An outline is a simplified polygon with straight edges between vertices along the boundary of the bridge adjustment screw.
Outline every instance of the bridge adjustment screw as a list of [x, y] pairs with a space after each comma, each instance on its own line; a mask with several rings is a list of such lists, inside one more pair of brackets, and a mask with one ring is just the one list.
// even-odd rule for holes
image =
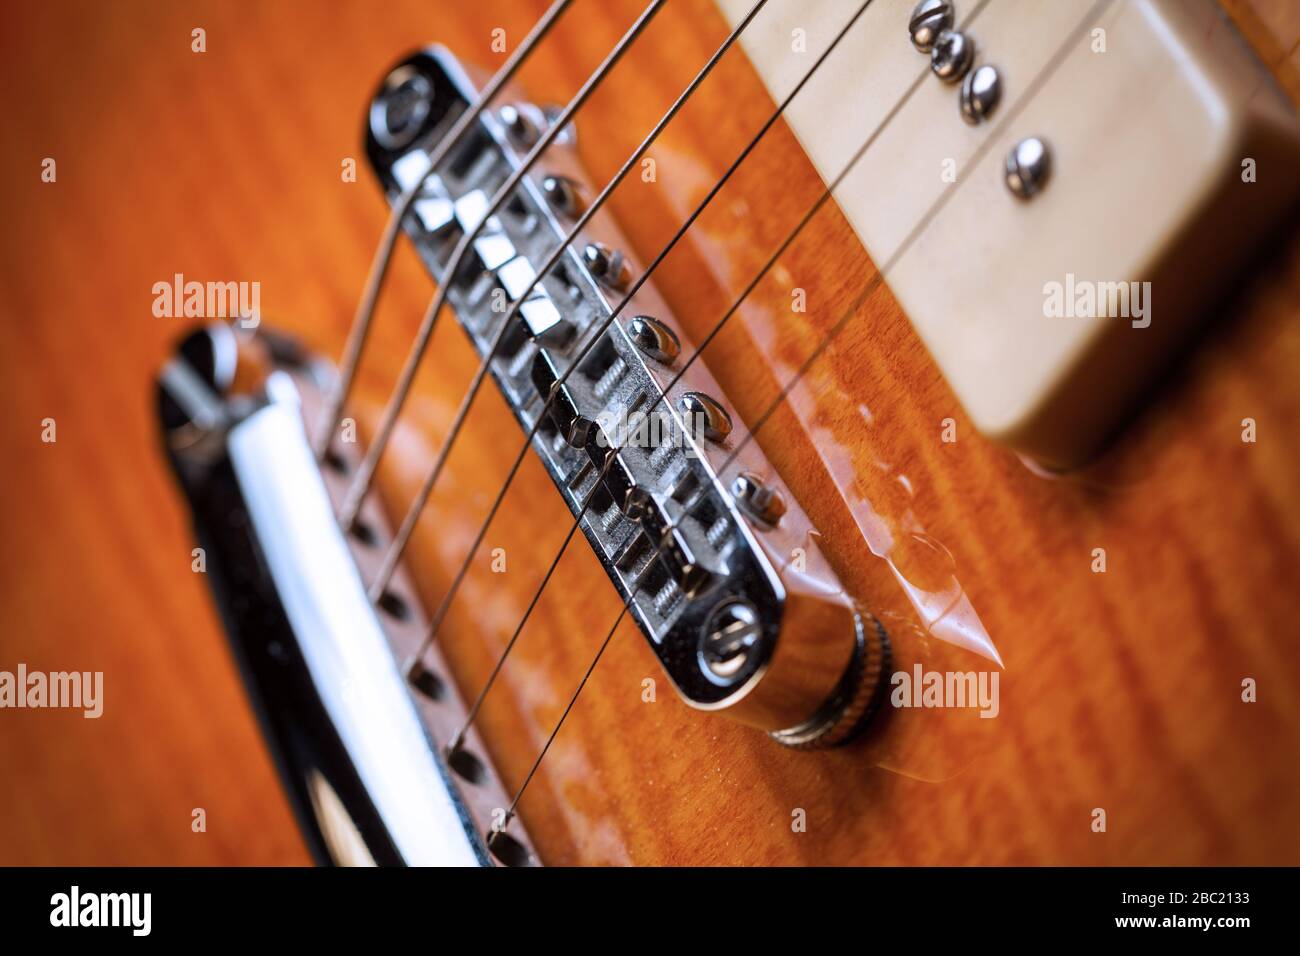
[[784, 514], [786, 509], [784, 500], [780, 493], [766, 484], [757, 476], [749, 472], [741, 472], [732, 482], [731, 493], [743, 510], [751, 516], [766, 525], [775, 526]]
[[413, 66], [403, 65], [391, 72], [385, 80], [382, 89], [371, 105], [369, 120], [373, 137], [384, 149], [392, 151], [400, 150], [411, 144], [421, 132], [433, 106], [434, 89], [430, 80]]
[[966, 34], [953, 30], [945, 30], [936, 37], [931, 54], [931, 66], [933, 73], [946, 83], [956, 83], [962, 79], [971, 65], [974, 55], [974, 43]]
[[733, 600], [714, 609], [702, 629], [698, 657], [706, 675], [720, 683], [728, 683], [740, 673], [761, 644], [762, 628], [757, 610], [746, 600]]
[[909, 23], [909, 31], [913, 45], [919, 52], [929, 53], [938, 35], [952, 27], [954, 20], [954, 6], [949, 0], [921, 0], [913, 10]]

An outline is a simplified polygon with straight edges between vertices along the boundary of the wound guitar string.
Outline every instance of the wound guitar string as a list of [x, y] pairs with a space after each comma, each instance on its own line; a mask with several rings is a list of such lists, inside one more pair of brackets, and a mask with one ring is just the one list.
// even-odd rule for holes
[[403, 520], [386, 553], [370, 589], [371, 601], [377, 601], [387, 587], [425, 505], [433, 490], [482, 384], [506, 337], [513, 319], [544, 277], [550, 273], [587, 223], [600, 209], [667, 125], [676, 115], [767, 2], [759, 0], [718, 48], [599, 194], [587, 207], [521, 294], [511, 303], [455, 414], [450, 428], [440, 447], [421, 487], [413, 499]]
[[444, 274], [447, 279], [439, 288], [425, 312], [393, 393], [381, 417], [380, 423], [354, 480], [344, 497], [338, 517], [344, 530], [350, 530], [369, 490], [374, 473], [390, 438], [398, 416], [412, 385], [455, 276], [474, 241], [491, 218], [504, 206], [519, 184], [551, 144], [569, 125], [573, 117], [662, 8], [666, 0], [652, 0], [616, 45], [535, 144], [514, 173], [509, 176], [492, 198], [474, 226], [466, 229], [450, 257]]
[[328, 394], [316, 437], [314, 450], [318, 460], [323, 462], [342, 415], [343, 408], [353, 383], [402, 224], [429, 177], [437, 171], [443, 161], [468, 130], [474, 127], [485, 108], [515, 75], [573, 0], [556, 0], [488, 83], [479, 96], [461, 115], [439, 144], [429, 153], [429, 168], [395, 203], [373, 260], [340, 363], [338, 379]]

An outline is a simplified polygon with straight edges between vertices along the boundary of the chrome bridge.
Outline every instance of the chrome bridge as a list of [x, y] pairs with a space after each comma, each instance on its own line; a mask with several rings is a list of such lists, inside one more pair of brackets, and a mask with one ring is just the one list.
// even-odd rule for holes
[[[371, 102], [366, 146], [370, 161], [392, 205], [409, 189], [421, 187], [403, 226], [434, 280], [448, 285], [447, 298], [480, 357], [487, 357], [504, 321], [510, 322], [489, 370], [524, 431], [537, 430], [532, 444], [655, 652], [676, 688], [692, 707], [723, 710], [795, 747], [843, 743], [865, 724], [877, 700], [889, 644], [877, 620], [853, 605], [808, 535], [810, 525], [699, 361], [672, 383], [692, 354], [652, 282], [644, 282], [613, 323], [608, 321], [639, 269], [611, 218], [598, 211], [517, 310], [507, 308], [533, 285], [540, 267], [562, 243], [591, 193], [574, 150], [575, 131], [566, 129], [497, 213], [484, 221], [491, 198], [518, 168], [554, 115], [527, 102], [485, 112], [437, 170], [430, 171], [429, 152], [477, 95], [474, 81], [447, 50], [434, 46], [410, 56], [391, 72]], [[456, 275], [446, 275], [453, 248], [482, 225]]]
[[[427, 152], [475, 95], [470, 79], [446, 51], [436, 48], [412, 56], [392, 72], [373, 101], [366, 149], [390, 199], [426, 180], [403, 225], [482, 357], [509, 320], [490, 371], [548, 470], [674, 685], [691, 706], [726, 713], [796, 748], [842, 744], [864, 726], [880, 700], [890, 647], [879, 622], [849, 599], [813, 541], [808, 520], [720, 396], [720, 389], [676, 331], [667, 305], [646, 281], [615, 322], [609, 319], [638, 268], [612, 222], [598, 213], [516, 312], [509, 310], [565, 238], [587, 190], [571, 147], [547, 153], [548, 169], [524, 179], [499, 214], [484, 221], [491, 200], [550, 117], [527, 104], [487, 112], [432, 176]], [[380, 579], [380, 542], [392, 539], [377, 495], [364, 500], [348, 535], [338, 519], [362, 457], [355, 443], [330, 446], [319, 465], [306, 436], [321, 429], [339, 382], [331, 366], [269, 329], [245, 336], [236, 325], [213, 324], [186, 337], [158, 376], [158, 413], [167, 454], [189, 501], [213, 592], [310, 845], [319, 859], [341, 863], [533, 864], [539, 861], [522, 824], [507, 833], [498, 826], [509, 797], [456, 687], [405, 569], [399, 562], [373, 601], [366, 588]], [[482, 223], [472, 254], [455, 276], [445, 276], [451, 248]]]

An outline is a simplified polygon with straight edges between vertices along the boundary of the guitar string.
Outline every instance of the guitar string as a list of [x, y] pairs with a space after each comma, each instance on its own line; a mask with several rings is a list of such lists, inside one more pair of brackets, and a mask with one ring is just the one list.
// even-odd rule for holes
[[[641, 14], [527, 154], [518, 167], [505, 181], [492, 198], [474, 226], [466, 229], [450, 257], [443, 275], [449, 280], [455, 277], [467, 252], [488, 222], [510, 198], [515, 189], [551, 144], [568, 126], [573, 117], [662, 8], [666, 0], [651, 0]], [[384, 452], [444, 305], [452, 283], [447, 281], [440, 285], [426, 310], [391, 397], [384, 410], [375, 435], [343, 500], [339, 515], [340, 524], [346, 529], [351, 528], [369, 489], [380, 458]]]
[[500, 833], [504, 832], [515, 815], [519, 803], [561, 728], [608, 646], [629, 608], [629, 604], [625, 604], [599, 647], [597, 652], [543, 746], [500, 820], [495, 822], [486, 836], [486, 844], [490, 849]]
[[[716, 473], [721, 476], [785, 400], [793, 388], [835, 340], [896, 265], [952, 198], [965, 180], [959, 175], [955, 182], [942, 191], [882, 267], [877, 271], [765, 409], [747, 435], [727, 457]], [[1096, 0], [1085, 15], [1070, 31], [1054, 54], [1030, 81], [1023, 96], [1005, 112], [997, 124], [972, 153], [964, 170], [973, 170], [1058, 69], [1070, 48], [1084, 37], [1089, 26], [1096, 21], [1113, 0]], [[645, 575], [644, 570], [624, 602], [618, 616], [521, 785], [501, 821], [493, 825], [487, 837], [489, 848], [498, 833], [503, 831], [516, 812], [519, 802], [626, 613], [630, 609]], [[662, 553], [672, 532], [704, 497], [706, 486], [698, 489], [677, 520], [668, 523], [660, 537], [661, 542], [644, 567], [648, 568]]]
[[[875, 127], [849, 160], [771, 254], [682, 366], [661, 390], [658, 396], [644, 413], [648, 417], [666, 398], [762, 280], [766, 276], [878, 139], [923, 83], [930, 71], [928, 67], [920, 73]], [[475, 720], [485, 697], [496, 679], [578, 527], [585, 516], [599, 482], [597, 482], [578, 513], [528, 605], [527, 609], [497, 661], [467, 718], [447, 749], [453, 752], [463, 741], [464, 735]], [[974, 9], [967, 23], [973, 20], [988, 0], [982, 0]], [[624, 420], [641, 411], [639, 403], [627, 411]], [[608, 470], [611, 457], [608, 453], [602, 475]], [[657, 552], [644, 567], [649, 568], [657, 556]]]
[[666, 258], [783, 113], [790, 103], [874, 0], [865, 0], [849, 22], [843, 27], [794, 88], [783, 100], [657, 255], [601, 325], [597, 327], [584, 348], [550, 388], [548, 397], [535, 422], [529, 429], [510, 468], [477, 532], [469, 550], [459, 566], [448, 589], [431, 619], [424, 638], [408, 663], [408, 668], [413, 667], [434, 640], [442, 623], [495, 516], [551, 406], [572, 373], [595, 347], [610, 326], [660, 264]]
[[442, 441], [433, 463], [389, 547], [370, 587], [370, 600], [378, 601], [388, 586], [421, 513], [433, 490], [479, 390], [511, 327], [511, 321], [542, 280], [560, 260], [580, 232], [622, 182], [640, 158], [689, 99], [768, 1], [758, 0], [747, 15], [732, 31], [594, 200], [589, 204], [527, 286], [510, 304], [490, 345], [461, 401], [446, 437]]
[[461, 116], [429, 155], [429, 168], [415, 183], [401, 194], [389, 218], [373, 260], [342, 355], [338, 377], [327, 398], [317, 431], [314, 450], [319, 460], [323, 461], [342, 416], [342, 411], [354, 380], [402, 224], [429, 176], [435, 173], [450, 151], [475, 124], [485, 108], [514, 76], [574, 0], [555, 0], [513, 53], [489, 81], [475, 101]]
[[[447, 753], [453, 753], [461, 747], [465, 735], [475, 721], [489, 692], [555, 571], [572, 538], [580, 525], [581, 516], [585, 514], [602, 485], [610, 467], [616, 458], [617, 449], [612, 447], [606, 451], [603, 464], [582, 504], [578, 518], [573, 521], [563, 541], [506, 645], [467, 714], [465, 720], [446, 746]], [[583, 480], [590, 469], [590, 459], [580, 475]]]

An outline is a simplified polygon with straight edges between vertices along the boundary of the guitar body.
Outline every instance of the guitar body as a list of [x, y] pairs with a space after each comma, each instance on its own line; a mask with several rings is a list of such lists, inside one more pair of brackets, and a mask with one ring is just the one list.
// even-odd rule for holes
[[[1300, 860], [1300, 646], [1296, 641], [1300, 546], [1300, 237], [1287, 228], [1274, 237], [1129, 428], [1088, 467], [1057, 475], [1033, 468], [975, 431], [887, 286], [873, 294], [756, 436], [803, 510], [840, 581], [890, 629], [899, 668], [997, 670], [998, 715], [898, 709], [851, 746], [816, 753], [783, 749], [761, 732], [682, 704], [632, 621], [623, 621], [526, 792], [518, 814], [544, 864], [1293, 864]], [[2, 270], [5, 542], [0, 601], [0, 666], [105, 671], [105, 714], [0, 713], [0, 762], [20, 784], [0, 789], [0, 863], [302, 863], [308, 860], [192, 553], [192, 534], [157, 434], [152, 378], [189, 321], [152, 316], [150, 287], [173, 276], [261, 282], [263, 323], [337, 358], [388, 209], [364, 163], [362, 118], [378, 79], [407, 51], [435, 40], [485, 71], [501, 65], [490, 34], [503, 27], [513, 48], [546, 6], [521, 0], [344, 5], [309, 14], [293, 7], [55, 4], [24, 10], [7, 33], [5, 102], [15, 143], [2, 156], [11, 215]], [[833, 203], [822, 210], [702, 357], [734, 409], [752, 427], [876, 268]], [[478, 729], [508, 790], [519, 787], [623, 603], [580, 535], [566, 552], [478, 718]], [[795, 137], [778, 123], [653, 278], [689, 339], [699, 343], [824, 187]], [[563, 540], [571, 516], [538, 460], [527, 457], [437, 637], [458, 688], [473, 699]], [[633, 174], [609, 203], [641, 263], [652, 259], [773, 109], [766, 87], [742, 56], [728, 56], [652, 149], [654, 180]], [[611, 177], [726, 34], [729, 26], [707, 0], [672, 0], [576, 119], [579, 153], [594, 184]], [[481, 392], [406, 555], [426, 609], [436, 607], [511, 463], [520, 432], [496, 389]], [[382, 501], [396, 525], [430, 464], [478, 361], [450, 316], [440, 324], [379, 477]], [[400, 245], [350, 404], [364, 442], [373, 430], [433, 286], [408, 246]], [[639, 3], [580, 0], [520, 75], [533, 101], [564, 103], [638, 15]], [[1300, 17], [1283, 2], [1231, 0], [1227, 12], [1294, 102], [1300, 100]], [[876, 553], [882, 527], [905, 542], [887, 562]], [[42, 158], [57, 158], [57, 182], [40, 181]], [[57, 442], [40, 441], [44, 418], [56, 419]], [[206, 29], [206, 53], [191, 51], [193, 28]]]

